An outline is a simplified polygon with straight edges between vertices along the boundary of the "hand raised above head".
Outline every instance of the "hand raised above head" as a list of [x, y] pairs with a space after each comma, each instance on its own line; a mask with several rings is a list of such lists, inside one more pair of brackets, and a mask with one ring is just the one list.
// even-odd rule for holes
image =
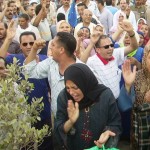
[[122, 72], [124, 80], [126, 85], [132, 86], [133, 83], [135, 79], [136, 75], [136, 66], [133, 67], [133, 72], [131, 69], [131, 64], [130, 60], [126, 60], [123, 65], [122, 68]]
[[20, 0], [16, 0], [16, 5], [19, 9], [21, 6], [21, 1]]
[[38, 51], [36, 50], [41, 49], [46, 46], [46, 41], [42, 39], [37, 39], [39, 40], [35, 40], [33, 45], [32, 49]]
[[78, 38], [81, 38], [79, 39], [83, 38], [83, 34], [84, 34], [82, 29], [80, 29], [77, 33]]
[[99, 37], [102, 35], [97, 31], [96, 30], [94, 31], [93, 32], [90, 37], [91, 42], [95, 44], [96, 44], [99, 39]]
[[14, 20], [11, 20], [11, 21], [8, 26], [6, 38], [10, 40], [12, 40], [14, 37], [16, 32], [16, 28], [14, 26]]
[[46, 0], [41, 0], [41, 2], [42, 8], [46, 8]]
[[123, 22], [119, 24], [122, 29], [127, 32], [133, 32], [134, 29], [133, 26], [130, 21], [125, 19], [124, 21], [123, 19]]

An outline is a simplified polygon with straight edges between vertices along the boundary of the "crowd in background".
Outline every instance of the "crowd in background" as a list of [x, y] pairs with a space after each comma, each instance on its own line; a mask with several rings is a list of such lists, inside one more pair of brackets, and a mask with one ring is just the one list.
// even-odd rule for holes
[[29, 76], [29, 81], [34, 84], [34, 90], [29, 94], [28, 101], [31, 104], [34, 97], [38, 98], [43, 97], [44, 109], [41, 113], [41, 120], [34, 126], [40, 130], [46, 123], [53, 134], [44, 138], [43, 143], [39, 146], [38, 150], [81, 150], [95, 146], [117, 147], [118, 142], [122, 140], [129, 140], [131, 150], [150, 150], [150, 52], [150, 0], [93, 0], [58, 0], [54, 1], [50, 0], [0, 0], [0, 61], [0, 77], [3, 78], [7, 73], [7, 69], [5, 64], [11, 64], [15, 56], [18, 60], [18, 64], [25, 67], [25, 71]]

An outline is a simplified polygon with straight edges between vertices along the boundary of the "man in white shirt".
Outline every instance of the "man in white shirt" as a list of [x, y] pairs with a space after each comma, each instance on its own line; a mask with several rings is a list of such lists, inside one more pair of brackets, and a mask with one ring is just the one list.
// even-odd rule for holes
[[113, 21], [113, 25], [119, 24], [118, 23], [118, 17], [121, 11], [122, 12], [126, 15], [126, 18], [130, 21], [133, 26], [136, 32], [137, 28], [137, 27], [135, 15], [133, 12], [134, 11], [131, 11], [130, 9], [129, 15], [127, 11], [129, 11], [128, 9], [129, 7], [129, 3], [128, 5], [127, 0], [120, 0], [120, 9], [114, 14]]
[[34, 32], [36, 36], [36, 39], [40, 39], [41, 37], [38, 29], [29, 23], [29, 16], [26, 14], [21, 14], [20, 16], [19, 14], [18, 23], [19, 24], [16, 30], [16, 33], [14, 39], [15, 41], [20, 42], [19, 38], [21, 34], [22, 33], [26, 31]]
[[131, 41], [130, 45], [126, 47], [114, 49], [114, 45], [111, 40], [107, 35], [101, 35], [99, 39], [95, 46], [96, 46], [96, 52], [98, 53], [88, 59], [87, 64], [89, 66], [93, 69], [94, 72], [96, 72], [99, 83], [103, 84], [111, 89], [116, 99], [118, 98], [120, 91], [119, 82], [120, 84], [121, 74], [121, 70], [117, 67], [120, 65], [124, 62], [124, 58], [131, 52], [136, 49], [137, 49], [138, 45], [132, 25], [129, 21], [124, 21], [122, 25], [122, 28], [129, 34]]
[[37, 50], [45, 45], [45, 41], [41, 42], [35, 42], [30, 53], [26, 59], [25, 66], [25, 67], [30, 78], [37, 78], [41, 79], [44, 78], [48, 78], [49, 83], [51, 90], [51, 105], [54, 116], [56, 115], [57, 107], [57, 99], [58, 95], [60, 92], [64, 87], [64, 72], [68, 66], [77, 62], [81, 62], [79, 60], [75, 58], [74, 53], [74, 52], [76, 48], [76, 40], [72, 34], [65, 32], [58, 32], [57, 34], [52, 41], [50, 46], [52, 53], [52, 57], [50, 57], [41, 62], [37, 63], [36, 60], [36, 58]]
[[81, 0], [81, 2], [85, 4], [92, 13], [97, 17], [98, 17], [98, 12], [99, 12], [97, 7], [97, 3], [96, 5], [95, 1], [87, 0]]
[[88, 27], [90, 30], [91, 35], [93, 32], [93, 30], [96, 25], [95, 24], [91, 22], [92, 18], [92, 12], [90, 10], [86, 9], [84, 9], [82, 17], [82, 22], [78, 24], [77, 25], [75, 28], [74, 35], [77, 40], [77, 34], [81, 27]]
[[65, 14], [66, 21], [68, 22], [68, 16], [70, 8], [70, 0], [62, 0], [62, 6], [57, 10], [57, 14], [61, 13]]

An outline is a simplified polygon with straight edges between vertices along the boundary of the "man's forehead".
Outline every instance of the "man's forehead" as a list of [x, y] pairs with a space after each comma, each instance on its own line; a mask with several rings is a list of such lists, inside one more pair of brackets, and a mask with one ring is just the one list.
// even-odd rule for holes
[[127, 0], [121, 0], [120, 3], [122, 3], [122, 4], [127, 2], [125, 1]]
[[29, 42], [32, 38], [34, 41], [34, 39], [33, 35], [29, 34], [30, 35], [23, 35], [21, 38], [21, 42], [29, 40]]
[[85, 8], [84, 13], [89, 13], [87, 14], [92, 13], [90, 10], [86, 9]]
[[110, 42], [112, 43], [111, 39], [109, 37], [105, 37], [107, 38], [104, 38], [100, 40], [101, 44], [107, 42], [111, 43]]

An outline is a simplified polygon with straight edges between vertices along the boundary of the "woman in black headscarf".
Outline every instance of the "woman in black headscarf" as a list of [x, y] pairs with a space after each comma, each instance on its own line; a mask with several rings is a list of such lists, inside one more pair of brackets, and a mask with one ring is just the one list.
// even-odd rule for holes
[[113, 137], [107, 145], [107, 146], [111, 147], [115, 147], [118, 141], [118, 137], [121, 131], [121, 120], [114, 97], [110, 89], [101, 84], [98, 84], [98, 82], [92, 71], [85, 65], [80, 63], [76, 63], [67, 68], [64, 74], [65, 85], [65, 89], [59, 94], [57, 104], [57, 111], [55, 125], [55, 133], [60, 142], [64, 145], [66, 149], [73, 150], [82, 150], [94, 146], [95, 144], [100, 147], [110, 138], [108, 137]]

